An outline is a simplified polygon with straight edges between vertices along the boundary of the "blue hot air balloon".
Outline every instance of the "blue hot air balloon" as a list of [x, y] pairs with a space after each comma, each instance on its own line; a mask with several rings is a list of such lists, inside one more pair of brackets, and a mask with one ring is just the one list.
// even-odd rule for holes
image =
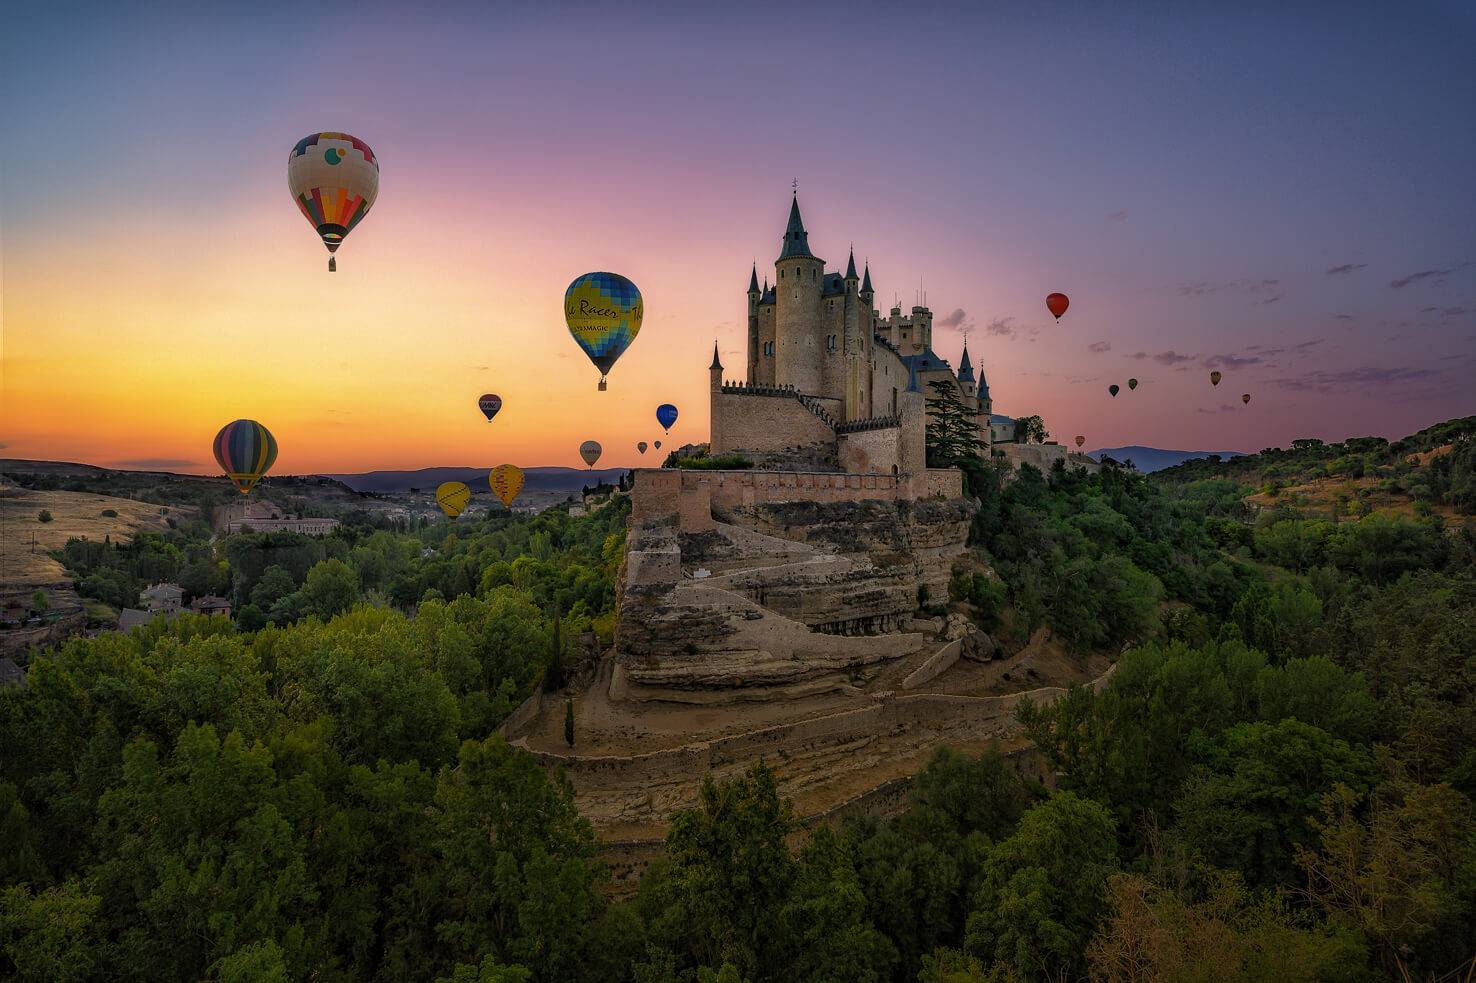
[[661, 404], [656, 410], [656, 416], [658, 421], [663, 428], [665, 432], [669, 433], [670, 427], [676, 422], [678, 415], [678, 411], [674, 404]]

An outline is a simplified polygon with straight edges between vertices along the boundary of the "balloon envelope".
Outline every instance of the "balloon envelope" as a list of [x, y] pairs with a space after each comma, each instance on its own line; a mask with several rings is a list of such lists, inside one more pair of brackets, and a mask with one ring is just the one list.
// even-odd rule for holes
[[1120, 392], [1120, 386], [1113, 384], [1108, 387], [1110, 395], [1115, 398], [1115, 396]]
[[1046, 305], [1050, 313], [1059, 321], [1061, 317], [1066, 311], [1069, 306], [1069, 299], [1064, 293], [1054, 292], [1047, 296], [1046, 301]]
[[648, 448], [648, 444], [644, 441], [637, 442], [637, 449], [640, 454], [644, 454]]
[[666, 432], [669, 432], [670, 427], [674, 424], [678, 416], [678, 410], [674, 405], [669, 403], [658, 406], [656, 413], [657, 420]]
[[602, 454], [602, 448], [600, 444], [593, 440], [586, 440], [579, 446], [579, 454], [588, 466], [592, 467]]
[[1138, 380], [1135, 378], [1130, 378], [1128, 381], [1128, 386], [1130, 390], [1135, 390], [1138, 385]]
[[213, 446], [215, 457], [226, 475], [244, 496], [274, 464], [278, 450], [276, 440], [265, 427], [254, 420], [238, 419], [226, 425], [217, 434]]
[[662, 441], [658, 440], [654, 442], [654, 448], [659, 450], [662, 445]]
[[441, 509], [448, 517], [455, 518], [463, 512], [470, 500], [471, 490], [465, 483], [458, 481], [451, 481], [440, 484], [436, 491], [436, 502]]
[[[339, 132], [319, 132], [305, 137], [294, 146], [289, 156], [288, 173], [289, 189], [303, 215], [315, 229], [331, 255], [346, 237], [361, 222], [376, 200], [379, 180], [379, 164], [371, 149], [362, 141], [348, 134]], [[335, 267], [330, 257], [330, 270]]]
[[1251, 401], [1251, 396], [1248, 392], [1242, 395], [1242, 400], [1243, 404], [1247, 404]]
[[1082, 447], [1084, 443], [1085, 439], [1083, 435], [1077, 435], [1075, 438], [1075, 443], [1078, 448]]
[[1217, 370], [1210, 373], [1210, 380], [1215, 387], [1221, 382], [1222, 376], [1220, 371]]
[[599, 388], [605, 390], [605, 377], [639, 332], [643, 317], [643, 301], [639, 290], [630, 280], [620, 275], [606, 272], [592, 272], [576, 278], [567, 289], [564, 301], [566, 320], [570, 333], [601, 373]]
[[512, 503], [516, 499], [524, 484], [524, 472], [519, 468], [509, 464], [502, 464], [492, 469], [489, 475], [489, 485], [492, 491], [505, 507], [510, 508]]
[[483, 394], [478, 401], [478, 405], [481, 411], [489, 423], [495, 417], [502, 407], [503, 403], [501, 397], [496, 394]]

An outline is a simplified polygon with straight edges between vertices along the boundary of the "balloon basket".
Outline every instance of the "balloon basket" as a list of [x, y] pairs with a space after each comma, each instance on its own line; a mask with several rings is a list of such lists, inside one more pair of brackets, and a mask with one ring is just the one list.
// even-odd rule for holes
[[336, 257], [330, 256], [328, 267], [329, 272], [336, 272]]
[[598, 384], [597, 390], [602, 392], [607, 390], [607, 384], [606, 379], [602, 377]]

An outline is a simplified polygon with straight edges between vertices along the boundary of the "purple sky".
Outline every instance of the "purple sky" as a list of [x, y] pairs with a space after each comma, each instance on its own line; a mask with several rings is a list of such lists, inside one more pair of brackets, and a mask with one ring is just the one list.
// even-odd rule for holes
[[[88, 375], [40, 349], [61, 330], [120, 352], [165, 322], [190, 334], [192, 311], [217, 302], [247, 323], [282, 323], [288, 337], [313, 338], [317, 322], [291, 323], [327, 300], [319, 251], [285, 193], [285, 150], [314, 129], [343, 129], [369, 140], [384, 164], [380, 203], [341, 253], [340, 291], [354, 265], [381, 292], [353, 331], [321, 341], [358, 357], [326, 365], [315, 347], [304, 373], [344, 399], [354, 383], [433, 387], [435, 365], [408, 376], [415, 340], [456, 367], [488, 363], [504, 380], [544, 373], [519, 451], [528, 463], [570, 463], [588, 424], [559, 416], [590, 384], [558, 322], [558, 294], [573, 275], [595, 267], [627, 271], [643, 288], [651, 314], [609, 406], [607, 448], [647, 437], [649, 406], [668, 398], [683, 406], [684, 441], [706, 438], [706, 369], [713, 337], [738, 372], [749, 262], [771, 275], [794, 178], [816, 253], [843, 267], [848, 244], [871, 263], [880, 306], [911, 305], [921, 285], [940, 322], [934, 348], [955, 365], [964, 328], [985, 366], [999, 413], [1041, 413], [1056, 437], [1087, 433], [1089, 447], [1123, 444], [1250, 450], [1304, 436], [1399, 435], [1476, 408], [1476, 12], [1470, 3], [1291, 5], [1110, 4], [908, 5], [604, 5], [242, 5], [233, 12], [183, 4], [8, 7], [0, 31], [0, 228], [4, 251], [8, 455], [99, 457], [87, 437], [108, 421], [56, 423]], [[285, 465], [287, 471], [462, 462], [469, 445], [407, 438], [322, 441]], [[226, 405], [170, 406], [170, 421], [200, 409], [200, 425], [127, 454], [193, 460]], [[1068, 292], [1073, 306], [1058, 326], [1044, 312], [1050, 290]], [[456, 377], [450, 387], [463, 402], [498, 381]], [[393, 421], [360, 416], [356, 433], [392, 433]], [[1111, 401], [1105, 388], [1132, 375], [1143, 385]], [[312, 269], [299, 286], [276, 269], [284, 262]], [[218, 289], [212, 260], [242, 281]], [[304, 421], [328, 413], [293, 395]], [[155, 242], [179, 244], [149, 268]], [[632, 450], [601, 463], [635, 463]]]

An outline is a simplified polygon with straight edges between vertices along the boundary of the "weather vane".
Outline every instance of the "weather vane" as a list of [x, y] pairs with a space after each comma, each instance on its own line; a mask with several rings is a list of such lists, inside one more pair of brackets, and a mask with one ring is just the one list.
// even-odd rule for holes
[[797, 197], [797, 189], [798, 185], [797, 178], [795, 178], [792, 183], [793, 192]]

